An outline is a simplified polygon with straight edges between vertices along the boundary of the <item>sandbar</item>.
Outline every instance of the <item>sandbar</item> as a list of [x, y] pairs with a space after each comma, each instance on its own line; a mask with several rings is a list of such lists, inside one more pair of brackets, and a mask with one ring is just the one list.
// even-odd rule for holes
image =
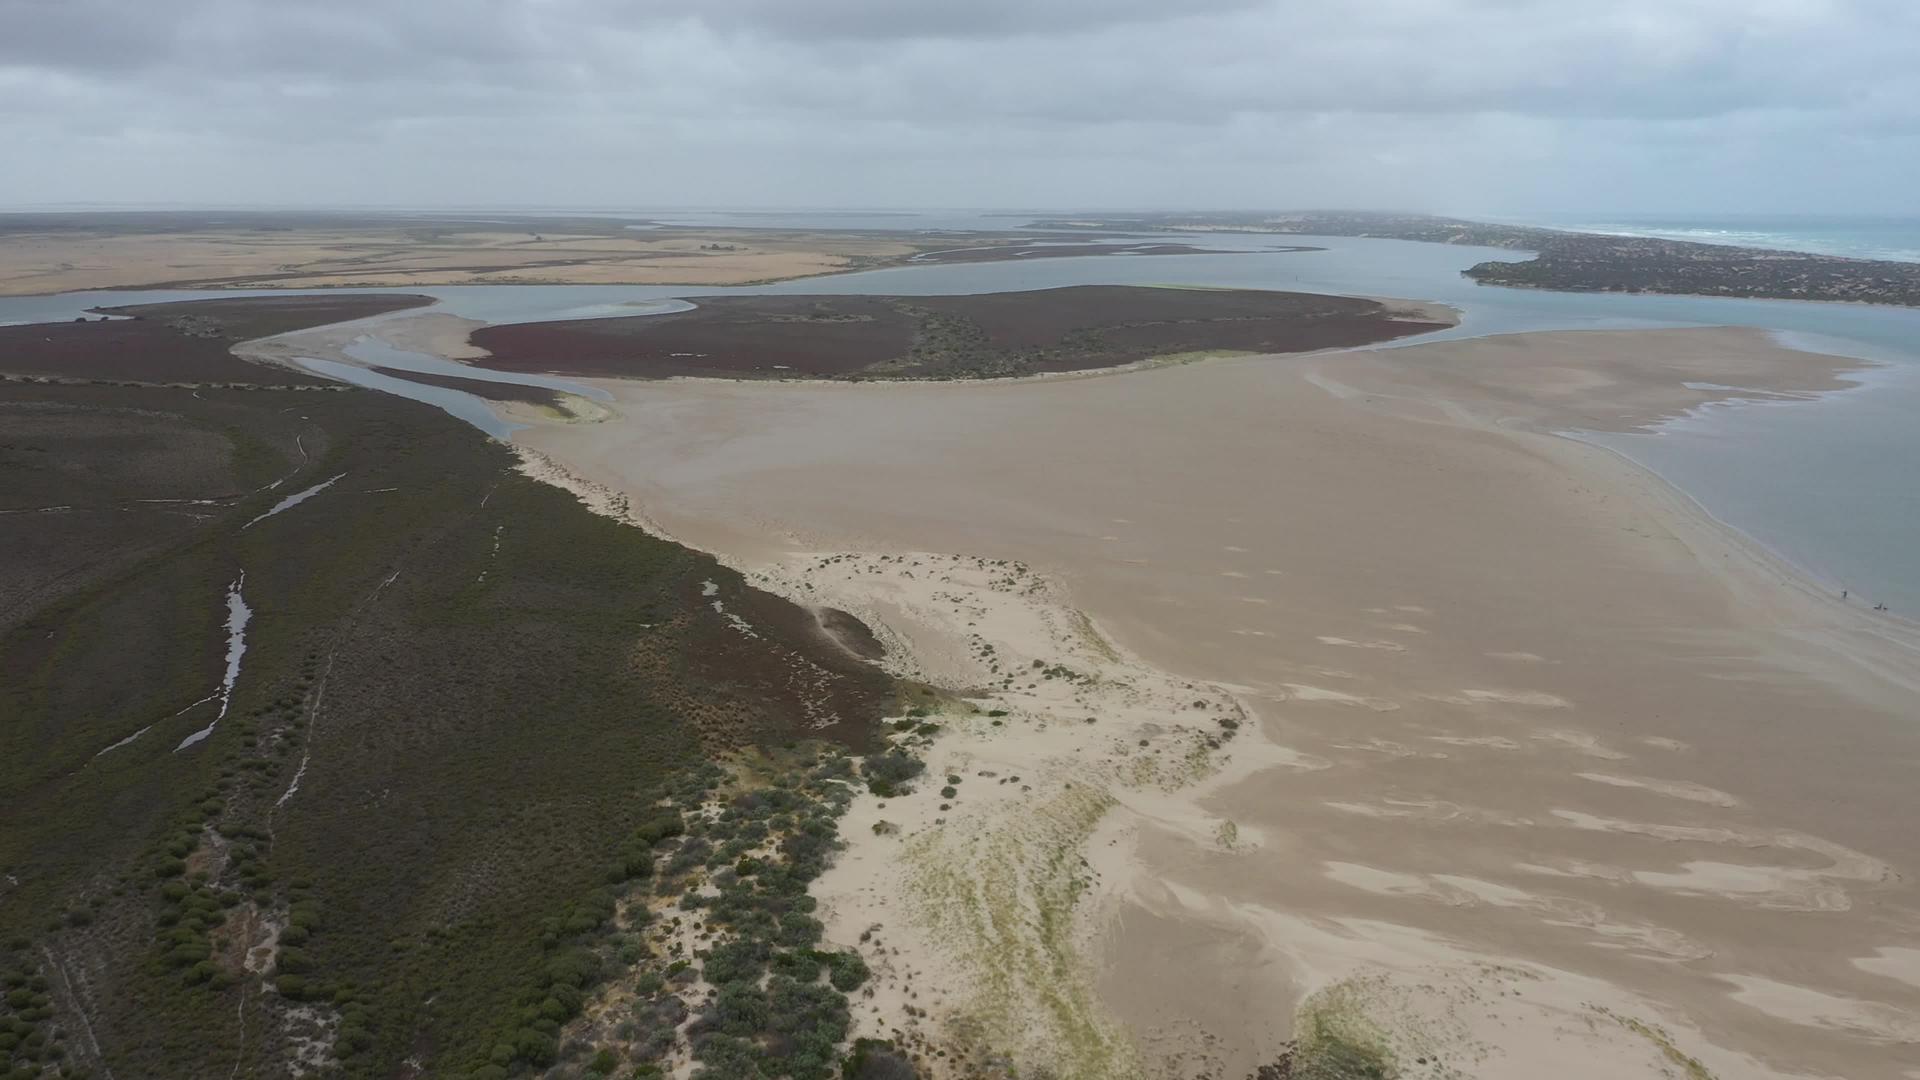
[[1833, 1076], [1911, 1080], [1920, 987], [1897, 975], [1920, 940], [1920, 791], [1910, 782], [1920, 758], [1920, 652], [1911, 625], [1842, 605], [1637, 465], [1556, 431], [1636, 429], [1726, 396], [1807, 396], [1840, 387], [1857, 362], [1785, 350], [1753, 330], [1707, 329], [1532, 334], [1365, 351], [1246, 357], [1069, 380], [859, 384], [604, 380], [614, 418], [518, 433], [528, 452], [780, 592], [853, 613], [873, 628], [894, 670], [968, 692], [926, 752], [957, 794], [860, 799], [844, 829], [852, 847], [820, 885], [831, 940], [869, 951], [879, 988], [856, 1012], [857, 1033], [905, 1041], [938, 1077], [1003, 1057], [1069, 1077], [1241, 1077], [1282, 1062], [1303, 1030], [1345, 1025], [1422, 1077]]

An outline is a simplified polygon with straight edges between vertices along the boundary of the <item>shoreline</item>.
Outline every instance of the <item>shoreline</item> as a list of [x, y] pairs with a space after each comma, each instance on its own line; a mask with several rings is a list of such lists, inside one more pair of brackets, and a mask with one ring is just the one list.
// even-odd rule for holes
[[[1855, 566], [1851, 576], [1832, 547], [1801, 536], [1798, 553], [1788, 549], [1785, 534], [1777, 545], [1759, 530], [1765, 523], [1748, 528], [1714, 510], [1707, 495], [1715, 485], [1672, 474], [1686, 471], [1687, 456], [1668, 462], [1667, 440], [1739, 440], [1738, 445], [1765, 438], [1769, 422], [1758, 409], [1786, 408], [1783, 417], [1801, 419], [1794, 406], [1823, 405], [1833, 425], [1849, 414], [1830, 410], [1851, 409], [1855, 418], [1887, 409], [1885, 394], [1901, 400], [1920, 390], [1920, 367], [1864, 353], [1821, 346], [1846, 346], [1850, 342], [1807, 339], [1789, 332], [1768, 331], [1766, 336], [1782, 349], [1842, 357], [1856, 365], [1842, 376], [1845, 385], [1803, 393], [1770, 393], [1729, 386], [1727, 398], [1703, 402], [1640, 430], [1626, 433], [1569, 430], [1557, 434], [1613, 453], [1660, 477], [1704, 514], [1786, 568], [1816, 591], [1823, 587], [1836, 598], [1844, 591], [1852, 594], [1846, 603], [1856, 611], [1911, 632], [1920, 628], [1913, 598], [1897, 580], [1887, 580], [1871, 566]], [[1888, 601], [1889, 609], [1874, 610], [1875, 601]]]
[[[1874, 300], [1711, 293], [1591, 288], [1581, 289], [1522, 283], [1476, 281], [1475, 286], [1482, 288], [1582, 295], [1612, 295], [1713, 300], [1734, 300], [1773, 303], [1802, 304], [1856, 308], [1881, 308], [1897, 311], [1913, 311], [1919, 304], [1900, 304]], [[1838, 256], [1816, 256], [1822, 258], [1842, 259]], [[1783, 252], [1789, 254], [1804, 254], [1797, 252]], [[1635, 238], [1622, 235], [1623, 239]]]
[[[1889, 611], [1864, 610], [1835, 595], [1844, 587], [1817, 567], [1809, 566], [1770, 545], [1763, 539], [1715, 514], [1694, 494], [1652, 464], [1639, 460], [1627, 452], [1583, 437], [1586, 433], [1570, 431], [1554, 434], [1571, 442], [1605, 453], [1654, 478], [1675, 497], [1687, 503], [1687, 512], [1697, 516], [1725, 534], [1727, 539], [1745, 549], [1753, 561], [1775, 568], [1779, 576], [1813, 597], [1827, 599], [1847, 612], [1904, 633], [1920, 634], [1920, 618]], [[1726, 402], [1729, 406], [1812, 403], [1817, 398], [1804, 401], [1773, 401], [1755, 400]], [[1838, 393], [1869, 389], [1862, 386], [1831, 392]]]

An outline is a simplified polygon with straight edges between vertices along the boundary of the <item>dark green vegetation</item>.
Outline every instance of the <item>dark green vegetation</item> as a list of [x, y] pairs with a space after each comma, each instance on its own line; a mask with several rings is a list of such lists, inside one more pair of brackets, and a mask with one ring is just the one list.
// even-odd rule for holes
[[1578, 291], [1673, 293], [1712, 296], [1856, 302], [1920, 307], [1920, 264], [1839, 258], [1832, 256], [1689, 243], [1659, 239], [1556, 234], [1539, 248], [1538, 257], [1522, 262], [1489, 261], [1469, 268], [1465, 274], [1482, 284]]
[[[0, 616], [0, 1075], [112, 1074], [118, 1078], [279, 1075], [297, 1058], [332, 1076], [520, 1074], [567, 1053], [558, 1033], [596, 986], [619, 972], [618, 906], [721, 777], [711, 763], [742, 748], [824, 738], [861, 748], [895, 694], [891, 681], [826, 635], [816, 614], [754, 589], [710, 558], [585, 511], [570, 495], [520, 476], [510, 451], [427, 406], [360, 390], [298, 390], [276, 370], [245, 365], [256, 381], [238, 387], [0, 381], [0, 546], [7, 570]], [[203, 743], [175, 750], [216, 718], [227, 644], [226, 592], [242, 575], [253, 615], [230, 710]], [[810, 1047], [835, 1027], [829, 993], [846, 962], [824, 957], [822, 979], [782, 992], [782, 1017], [809, 1017]], [[824, 825], [824, 809], [769, 810], [769, 835]], [[784, 950], [814, 947], [802, 913], [772, 916]], [[35, 371], [46, 359], [17, 343], [0, 353], [0, 371]], [[281, 498], [338, 475], [322, 494], [247, 527]], [[141, 383], [173, 381], [157, 367]]]
[[1463, 272], [1482, 284], [1574, 291], [1638, 292], [1735, 297], [1860, 302], [1920, 307], [1920, 264], [1638, 237], [1627, 237], [1478, 222], [1424, 215], [1336, 211], [1296, 213], [1162, 214], [1101, 219], [1096, 222], [1038, 222], [1041, 227], [1181, 231], [1200, 228], [1292, 235], [1367, 237], [1536, 251], [1532, 260], [1482, 262]]
[[[850, 1020], [846, 995], [864, 985], [870, 972], [859, 954], [820, 948], [821, 927], [807, 888], [839, 845], [836, 822], [852, 797], [853, 769], [845, 756], [829, 753], [818, 756], [781, 755], [765, 772], [746, 770], [751, 782], [722, 789], [674, 823], [680, 831], [646, 841], [660, 853], [655, 867], [631, 856], [619, 873], [643, 879], [620, 900], [620, 912], [599, 939], [600, 968], [612, 972], [588, 1019], [564, 1030], [562, 1052], [583, 1059], [591, 1046], [595, 1072], [649, 1077], [674, 1045], [673, 1028], [689, 1016], [688, 997], [703, 1000], [684, 1029], [698, 1074], [710, 1080], [747, 1080], [789, 1076], [797, 1080], [827, 1080], [840, 1072]], [[523, 1034], [493, 1050], [497, 1062], [517, 1057]]]
[[1162, 356], [1219, 351], [1279, 353], [1358, 345], [1441, 329], [1442, 324], [1404, 319], [1379, 302], [1365, 299], [1256, 290], [1080, 286], [1034, 291], [952, 296], [761, 296], [693, 297], [694, 310], [660, 315], [486, 327], [472, 341], [493, 354], [479, 363], [496, 369], [642, 377], [685, 375], [762, 378], [923, 379], [990, 378], [1115, 367]]

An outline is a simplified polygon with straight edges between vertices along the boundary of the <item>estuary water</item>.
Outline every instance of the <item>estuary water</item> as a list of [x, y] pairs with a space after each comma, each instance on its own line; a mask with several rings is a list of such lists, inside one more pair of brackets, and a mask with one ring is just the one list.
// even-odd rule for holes
[[[1595, 438], [1667, 477], [1714, 514], [1837, 589], [1909, 616], [1920, 613], [1920, 358], [1920, 310], [1801, 302], [1516, 290], [1478, 286], [1459, 272], [1480, 261], [1527, 259], [1525, 252], [1385, 240], [1208, 233], [1161, 238], [1234, 253], [1178, 256], [1110, 256], [902, 267], [739, 288], [688, 286], [451, 286], [347, 291], [423, 293], [437, 298], [441, 311], [494, 324], [654, 313], [683, 308], [686, 296], [814, 293], [939, 295], [1097, 284], [1187, 284], [1279, 289], [1441, 301], [1462, 309], [1460, 326], [1402, 343], [1545, 330], [1731, 325], [1773, 329], [1798, 347], [1862, 357], [1884, 365], [1864, 373], [1857, 387], [1804, 403], [1723, 405], [1669, 423], [1653, 433]], [[0, 298], [0, 324], [72, 320], [93, 307], [241, 295], [235, 291], [133, 290]], [[351, 381], [429, 401], [498, 435], [502, 425], [484, 401], [462, 392], [386, 378], [355, 368]], [[1273, 247], [1312, 244], [1326, 250], [1278, 253]], [[890, 218], [894, 228], [930, 227], [925, 223]]]

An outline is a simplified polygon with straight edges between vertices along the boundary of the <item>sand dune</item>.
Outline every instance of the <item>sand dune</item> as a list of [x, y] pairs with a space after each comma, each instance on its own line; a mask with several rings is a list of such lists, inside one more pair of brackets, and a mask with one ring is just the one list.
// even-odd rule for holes
[[[1641, 425], [1715, 397], [1708, 383], [1791, 396], [1835, 386], [1846, 362], [1782, 350], [1751, 331], [1691, 330], [1527, 335], [1371, 352], [1220, 361], [1106, 377], [996, 385], [600, 384], [614, 394], [615, 421], [524, 431], [521, 440], [644, 511], [653, 525], [755, 572], [776, 588], [856, 612], [881, 628], [897, 664], [1007, 713], [998, 724], [964, 711], [932, 746], [932, 771], [963, 777], [958, 797], [862, 801], [848, 827], [855, 847], [824, 884], [831, 933], [848, 946], [881, 923], [889, 988], [861, 1010], [861, 1030], [973, 1055], [997, 1049], [1069, 1076], [1242, 1077], [1279, 1056], [1300, 1018], [1361, 1023], [1418, 1076], [1912, 1077], [1920, 920], [1915, 647], [1908, 628], [1831, 602], [1641, 469], [1553, 430]], [[1035, 662], [1085, 677], [1039, 679]]]

